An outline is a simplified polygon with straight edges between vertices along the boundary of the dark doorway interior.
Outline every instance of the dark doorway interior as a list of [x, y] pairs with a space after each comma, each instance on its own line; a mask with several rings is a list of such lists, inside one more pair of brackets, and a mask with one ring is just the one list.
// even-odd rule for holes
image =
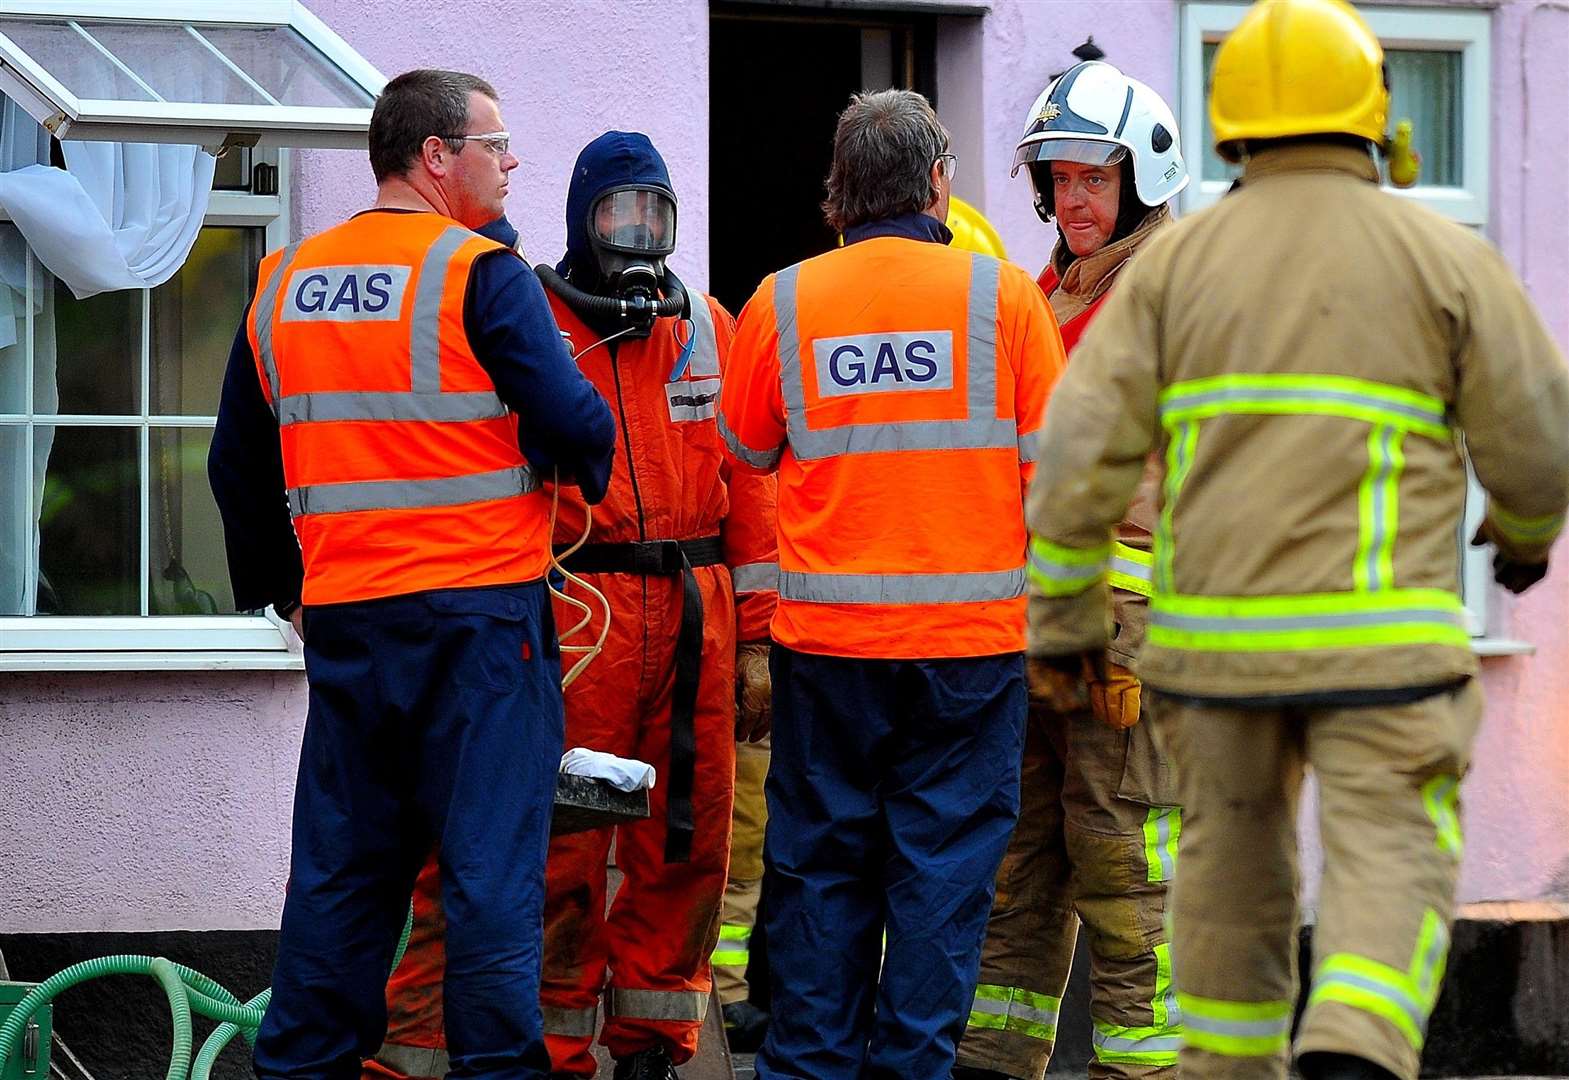
[[736, 314], [766, 274], [829, 249], [837, 241], [819, 211], [831, 157], [834, 125], [851, 94], [860, 90], [911, 86], [935, 101], [935, 20], [931, 16], [844, 12], [737, 2], [714, 4], [711, 22], [710, 246], [712, 294]]

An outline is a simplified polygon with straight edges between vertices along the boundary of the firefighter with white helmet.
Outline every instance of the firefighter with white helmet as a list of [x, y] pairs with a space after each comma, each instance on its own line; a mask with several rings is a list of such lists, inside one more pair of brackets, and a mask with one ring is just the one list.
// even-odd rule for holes
[[[1141, 718], [1140, 685], [1129, 669], [1144, 635], [1159, 468], [1147, 465], [1145, 481], [1116, 534], [1111, 615], [1117, 630], [1108, 647], [1055, 664], [1030, 663], [1031, 698], [1019, 821], [999, 874], [977, 991], [953, 1075], [956, 1080], [1037, 1079], [1044, 1074], [1054, 1046], [1060, 1004], [1082, 918], [1091, 950], [1094, 1061], [1090, 1077], [1173, 1078], [1181, 1032], [1163, 920], [1180, 823], [1172, 774]], [[1039, 281], [1058, 319], [1071, 367], [1074, 347], [1130, 257], [1172, 218], [1167, 203], [1187, 185], [1188, 175], [1173, 114], [1156, 92], [1106, 62], [1080, 62], [1051, 83], [1032, 105], [1012, 168], [1027, 170], [1041, 219], [1057, 225], [1059, 238]]]

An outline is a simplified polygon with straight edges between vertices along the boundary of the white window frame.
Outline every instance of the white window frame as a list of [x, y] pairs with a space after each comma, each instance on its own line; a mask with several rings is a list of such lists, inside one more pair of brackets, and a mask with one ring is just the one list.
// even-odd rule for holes
[[[1420, 203], [1457, 222], [1486, 233], [1489, 221], [1491, 166], [1491, 89], [1490, 74], [1492, 11], [1372, 5], [1357, 8], [1385, 47], [1458, 52], [1461, 57], [1462, 186], [1421, 185], [1403, 190], [1385, 185], [1385, 190]], [[1196, 177], [1182, 196], [1182, 210], [1190, 212], [1213, 204], [1227, 192], [1231, 181], [1200, 179], [1205, 149], [1200, 143], [1207, 101], [1202, 52], [1204, 44], [1221, 40], [1239, 23], [1248, 7], [1245, 3], [1191, 2], [1183, 4], [1178, 49], [1181, 131], [1190, 134], [1189, 165]], [[1485, 494], [1468, 470], [1469, 489], [1460, 542], [1461, 589], [1474, 650], [1483, 656], [1533, 652], [1532, 645], [1492, 635], [1489, 624], [1490, 598], [1493, 591], [1490, 550], [1468, 546], [1485, 510]]]
[[[0, 616], [0, 670], [98, 670], [303, 669], [301, 646], [291, 627], [269, 608], [263, 615], [157, 616]], [[212, 191], [203, 226], [265, 226], [265, 250], [273, 251], [288, 243], [291, 218], [291, 164], [288, 150], [254, 153], [253, 160], [277, 165], [279, 194], [268, 196], [226, 191]], [[145, 411], [150, 405], [146, 351], [148, 345], [150, 292], [142, 289], [142, 416], [125, 418], [32, 413], [32, 380], [26, 386], [29, 426], [37, 422], [121, 427], [128, 418], [141, 422], [139, 454], [140, 542], [144, 563], [148, 553], [149, 441], [151, 427], [213, 428], [214, 417], [153, 415]], [[24, 440], [24, 471], [31, 472], [32, 438]], [[139, 585], [145, 607], [148, 587], [144, 564]], [[31, 341], [31, 305], [29, 301], [28, 334]]]
[[[270, 105], [190, 104], [76, 97], [44, 67], [4, 35], [0, 33], [0, 92], [17, 102], [57, 138], [125, 142], [167, 142], [220, 147], [224, 145], [364, 149], [371, 108]], [[144, 0], [133, 5], [127, 0], [0, 0], [0, 15], [12, 16], [108, 20], [128, 23], [178, 21], [195, 25], [291, 27], [373, 99], [387, 82], [383, 75], [297, 0]]]
[[[1490, 97], [1491, 11], [1404, 7], [1365, 6], [1358, 9], [1385, 47], [1457, 52], [1461, 55], [1462, 117], [1461, 159], [1463, 187], [1421, 185], [1407, 190], [1385, 189], [1423, 204], [1456, 221], [1485, 231], [1489, 212], [1491, 161]], [[1214, 203], [1230, 187], [1230, 181], [1201, 179], [1203, 147], [1197, 143], [1203, 130], [1208, 91], [1203, 78], [1203, 44], [1220, 40], [1239, 23], [1248, 6], [1238, 3], [1198, 2], [1183, 6], [1179, 42], [1180, 129], [1190, 140], [1189, 162], [1195, 178], [1182, 197], [1182, 209], [1189, 212]]]

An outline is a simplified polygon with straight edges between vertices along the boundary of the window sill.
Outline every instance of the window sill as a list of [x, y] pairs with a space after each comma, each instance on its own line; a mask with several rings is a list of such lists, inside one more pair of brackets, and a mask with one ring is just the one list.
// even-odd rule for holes
[[1484, 637], [1472, 639], [1472, 651], [1477, 655], [1484, 658], [1491, 657], [1534, 655], [1536, 647], [1533, 643], [1516, 639]]
[[146, 672], [211, 670], [254, 671], [304, 671], [304, 656], [298, 652], [281, 650], [187, 651], [67, 651], [0, 652], [0, 672], [99, 671], [142, 671]]

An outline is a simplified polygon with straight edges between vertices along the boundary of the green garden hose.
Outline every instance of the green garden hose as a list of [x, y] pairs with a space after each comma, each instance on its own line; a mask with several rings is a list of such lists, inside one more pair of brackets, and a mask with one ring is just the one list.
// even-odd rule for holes
[[[43, 981], [24, 997], [0, 1025], [0, 1072], [4, 1067], [33, 1013], [68, 989], [92, 979], [114, 975], [149, 975], [159, 982], [168, 998], [173, 1025], [173, 1048], [165, 1080], [207, 1080], [220, 1053], [237, 1033], [253, 1044], [270, 998], [270, 988], [244, 1003], [207, 975], [162, 957], [115, 955], [88, 960], [67, 968]], [[220, 1021], [192, 1062], [192, 1013]], [[413, 927], [412, 903], [391, 965], [394, 972], [404, 956]]]

